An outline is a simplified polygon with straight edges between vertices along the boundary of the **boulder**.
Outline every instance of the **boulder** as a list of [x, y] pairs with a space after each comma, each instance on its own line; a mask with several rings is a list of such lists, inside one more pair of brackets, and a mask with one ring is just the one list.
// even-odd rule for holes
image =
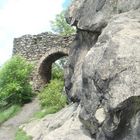
[[78, 102], [81, 106], [81, 108], [79, 116], [80, 120], [86, 129], [90, 131], [91, 137], [97, 140], [140, 140], [140, 134], [139, 129], [140, 125], [139, 121], [140, 115], [140, 1], [138, 0], [75, 0], [69, 9], [69, 13], [67, 16], [67, 21], [72, 25], [76, 26], [77, 30], [77, 37], [73, 43], [73, 47], [71, 48], [67, 71], [65, 84], [67, 95], [72, 102]]
[[70, 6], [68, 15], [67, 16], [67, 21], [72, 25], [78, 26], [77, 27], [78, 29], [92, 31], [99, 31], [107, 25], [108, 21], [113, 15], [129, 11], [138, 9], [140, 6], [140, 1], [138, 0], [74, 0], [74, 1], [71, 6]]
[[95, 139], [91, 138], [89, 132], [86, 130], [84, 128], [78, 117], [79, 116], [80, 106], [79, 106], [76, 104], [72, 104], [67, 107], [63, 109], [57, 113], [52, 115], [48, 115], [40, 120], [33, 120], [29, 123], [25, 124], [20, 127], [21, 128], [29, 135], [33, 137], [33, 140], [93, 140]]
[[[105, 140], [103, 139], [112, 140], [136, 140], [140, 139], [138, 130], [140, 126], [138, 122], [139, 118], [140, 106], [140, 47], [140, 9], [135, 11], [129, 12], [121, 14], [115, 16], [110, 20], [108, 24], [99, 37], [94, 47], [92, 47], [85, 57], [83, 63], [82, 76], [83, 82], [81, 102], [82, 108], [80, 114], [81, 121], [82, 121], [86, 128], [90, 130], [91, 134], [95, 136], [97, 140]], [[97, 117], [98, 111], [102, 107], [104, 111], [100, 111], [100, 115], [104, 115], [106, 116], [98, 120], [101, 116]]]
[[98, 38], [105, 28], [110, 20], [116, 15], [118, 15], [118, 16], [122, 13], [126, 12], [126, 13], [132, 10], [136, 10], [139, 9], [140, 5], [140, 1], [138, 0], [74, 0], [72, 4], [69, 8], [69, 12], [67, 13], [66, 18], [69, 24], [76, 26], [77, 30], [77, 35], [75, 39], [71, 45], [71, 48], [69, 56], [68, 63], [65, 75], [65, 83], [66, 91], [70, 100], [74, 102], [79, 102], [82, 93], [81, 88], [82, 79], [81, 78], [81, 69], [83, 64], [83, 60], [90, 48], [94, 47], [94, 45], [97, 41]]

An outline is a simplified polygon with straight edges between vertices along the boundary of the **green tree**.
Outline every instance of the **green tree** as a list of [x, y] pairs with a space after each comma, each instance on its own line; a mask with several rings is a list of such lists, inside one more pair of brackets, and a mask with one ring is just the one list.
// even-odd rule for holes
[[39, 96], [41, 103], [42, 106], [45, 107], [49, 108], [50, 107], [54, 107], [58, 109], [56, 110], [59, 110], [65, 106], [66, 104], [66, 97], [62, 94], [63, 90], [64, 82], [62, 80], [54, 79], [55, 80], [51, 80], [51, 81], [44, 89], [39, 95]]
[[10, 60], [6, 62], [2, 68], [0, 68], [0, 101], [4, 100], [5, 99], [8, 104], [22, 104], [29, 101], [31, 99], [32, 95], [32, 90], [31, 86], [29, 82], [29, 77], [31, 73], [32, 69], [33, 68], [31, 64], [26, 61], [25, 59], [20, 56], [15, 56], [10, 59]]
[[66, 21], [65, 16], [65, 11], [62, 11], [61, 13], [56, 16], [55, 20], [51, 22], [51, 25], [52, 29], [54, 32], [64, 36], [71, 35], [75, 33], [76, 32], [75, 28], [70, 26]]

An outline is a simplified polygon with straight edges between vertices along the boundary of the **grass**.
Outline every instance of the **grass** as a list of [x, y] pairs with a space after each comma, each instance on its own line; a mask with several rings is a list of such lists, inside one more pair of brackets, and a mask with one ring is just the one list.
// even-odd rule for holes
[[6, 121], [10, 118], [16, 115], [21, 109], [22, 108], [18, 105], [14, 105], [5, 110], [1, 111], [0, 112], [0, 124], [1, 124]]
[[31, 136], [27, 136], [27, 135], [22, 129], [18, 129], [18, 131], [16, 133], [15, 140], [32, 140], [32, 137]]
[[52, 106], [52, 107], [45, 108], [39, 111], [34, 114], [34, 118], [39, 119], [40, 119], [49, 114], [52, 114], [57, 112], [61, 109], [56, 106]]

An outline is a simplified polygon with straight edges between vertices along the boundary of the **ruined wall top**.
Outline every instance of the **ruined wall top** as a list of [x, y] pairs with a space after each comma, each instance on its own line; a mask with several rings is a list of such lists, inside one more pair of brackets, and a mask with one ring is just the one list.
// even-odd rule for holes
[[68, 36], [62, 36], [53, 34], [51, 33], [46, 32], [36, 35], [25, 35], [18, 38], [15, 38], [13, 44], [13, 55], [18, 54], [19, 54], [27, 59], [27, 60], [32, 61], [38, 61], [50, 48], [59, 47], [68, 47], [70, 45], [74, 38], [74, 35]]

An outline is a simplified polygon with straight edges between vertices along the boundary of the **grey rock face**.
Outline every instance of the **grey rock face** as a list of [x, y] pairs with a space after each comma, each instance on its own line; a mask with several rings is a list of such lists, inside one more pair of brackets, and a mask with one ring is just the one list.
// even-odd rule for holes
[[91, 31], [99, 31], [106, 26], [106, 25], [108, 21], [112, 16], [113, 15], [119, 13], [126, 12], [130, 10], [134, 10], [140, 7], [140, 1], [138, 0], [75, 0], [69, 9], [69, 13], [67, 16], [67, 21], [72, 25], [78, 26], [76, 27], [79, 29], [81, 29]]
[[71, 45], [71, 49], [69, 53], [69, 58], [66, 70], [65, 71], [65, 88], [69, 98], [71, 100], [74, 102], [79, 102], [80, 100], [81, 95], [82, 91], [82, 69], [83, 59], [92, 45], [96, 42], [98, 34], [99, 34], [98, 32], [94, 34], [83, 31], [79, 31], [74, 42]]
[[55, 114], [46, 116], [46, 117], [40, 120], [36, 120], [32, 121], [29, 123], [21, 126], [22, 129], [27, 132], [27, 134], [32, 136], [33, 138], [33, 140], [93, 140], [95, 139], [91, 138], [89, 132], [86, 130], [84, 128], [78, 117], [80, 108], [75, 104], [71, 105], [70, 106], [63, 109], [59, 112]]
[[[95, 133], [97, 139], [118, 140], [126, 140], [140, 139], [140, 135], [136, 132], [140, 124], [137, 124], [136, 128], [131, 124], [133, 119], [133, 123], [137, 123], [136, 116], [138, 116], [140, 108], [140, 72], [140, 36], [140, 16], [139, 11], [126, 13], [112, 18], [98, 39], [97, 43], [95, 45], [87, 54], [84, 61], [83, 68], [83, 95], [81, 99], [82, 108], [80, 116], [81, 120], [85, 125], [89, 129], [94, 136]], [[103, 123], [99, 123], [97, 117], [95, 119], [95, 115], [98, 108], [104, 108], [106, 116]], [[99, 133], [99, 137], [97, 137]]]
[[138, 0], [119, 0], [118, 3], [117, 8], [118, 6], [118, 12], [120, 13], [129, 11], [133, 9], [134, 10], [138, 9], [140, 6], [140, 1]]
[[71, 24], [76, 26], [77, 28], [77, 37], [73, 43], [72, 46], [73, 46], [70, 52], [70, 57], [67, 68], [66, 73], [65, 80], [65, 84], [67, 93], [70, 99], [71, 97], [73, 101], [78, 101], [80, 100], [81, 88], [81, 69], [84, 57], [89, 50], [89, 49], [93, 47], [97, 40], [99, 36], [110, 20], [113, 16], [118, 15], [121, 13], [129, 11], [138, 9], [140, 6], [140, 1], [138, 0], [133, 0], [130, 2], [129, 0], [123, 1], [125, 0], [75, 0], [69, 9], [69, 14], [67, 14], [67, 21]]
[[89, 130], [93, 138], [97, 140], [140, 140], [140, 134], [139, 129], [140, 125], [139, 121], [140, 115], [139, 116], [140, 108], [140, 8], [140, 0], [134, 0], [131, 1], [127, 0], [75, 0], [71, 7], [67, 20], [69, 23], [76, 26], [78, 31], [77, 34], [77, 40], [73, 43], [73, 47], [71, 50], [66, 79], [66, 83], [67, 93], [72, 101], [76, 102], [80, 102], [81, 108], [79, 117], [85, 128]]

